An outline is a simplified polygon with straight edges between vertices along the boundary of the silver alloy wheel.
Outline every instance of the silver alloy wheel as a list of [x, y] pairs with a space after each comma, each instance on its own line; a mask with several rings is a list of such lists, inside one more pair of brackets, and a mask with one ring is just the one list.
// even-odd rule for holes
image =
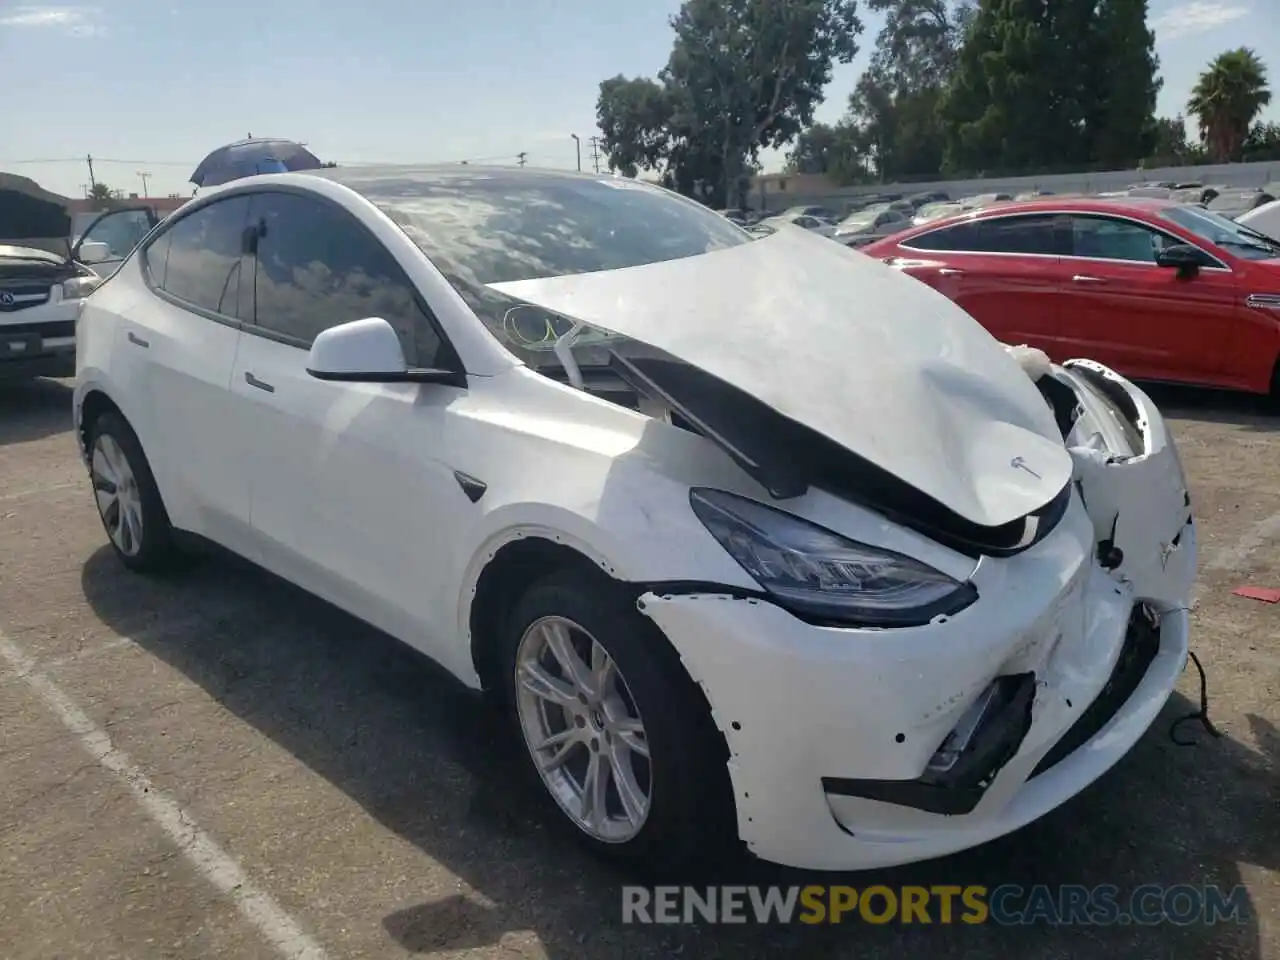
[[589, 836], [607, 843], [623, 843], [635, 837], [643, 827], [651, 805], [652, 782], [648, 743], [642, 719], [618, 666], [600, 644], [581, 626], [563, 617], [551, 616], [538, 619], [527, 628], [517, 648], [515, 670], [517, 710], [524, 738], [543, 781], [565, 814]]
[[91, 476], [98, 508], [109, 537], [118, 549], [127, 556], [135, 556], [141, 550], [143, 533], [142, 505], [136, 479], [128, 460], [115, 438], [105, 433], [96, 437], [91, 460]]

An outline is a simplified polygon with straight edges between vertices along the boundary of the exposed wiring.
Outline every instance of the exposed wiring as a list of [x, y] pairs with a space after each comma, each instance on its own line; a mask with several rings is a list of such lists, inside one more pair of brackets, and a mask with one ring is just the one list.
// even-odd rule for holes
[[1197, 720], [1201, 723], [1211, 736], [1217, 739], [1223, 737], [1223, 733], [1213, 724], [1208, 715], [1209, 704], [1207, 690], [1207, 677], [1202, 665], [1195, 653], [1189, 650], [1189, 658], [1194, 664], [1199, 674], [1200, 692], [1200, 704], [1199, 709], [1177, 719], [1169, 727], [1168, 736], [1174, 743], [1180, 746], [1195, 746], [1197, 741], [1180, 739], [1176, 734], [1177, 729], [1183, 724], [1190, 721]]

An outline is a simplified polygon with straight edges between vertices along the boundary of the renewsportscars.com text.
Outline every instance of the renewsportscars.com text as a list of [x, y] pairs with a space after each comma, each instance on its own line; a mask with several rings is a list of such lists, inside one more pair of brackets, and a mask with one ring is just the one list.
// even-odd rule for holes
[[784, 887], [734, 886], [704, 887], [622, 887], [622, 918], [624, 923], [661, 924], [713, 923], [718, 924], [822, 924], [853, 923], [1047, 925], [1205, 925], [1246, 920], [1247, 894], [1241, 885], [1228, 890], [1211, 885], [1151, 885], [1140, 886], [1126, 892], [1114, 885], [1002, 886], [991, 888], [979, 885], [890, 886], [874, 885], [865, 887], [816, 885]]

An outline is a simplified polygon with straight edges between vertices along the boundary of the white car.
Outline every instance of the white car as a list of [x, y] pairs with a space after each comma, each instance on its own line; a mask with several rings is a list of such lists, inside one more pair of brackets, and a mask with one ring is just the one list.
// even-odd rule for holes
[[1274, 200], [1253, 208], [1235, 218], [1236, 222], [1273, 240], [1280, 240], [1280, 200]]
[[84, 298], [98, 282], [98, 278], [68, 255], [30, 244], [0, 242], [0, 381], [41, 377], [69, 377], [75, 374], [75, 330], [77, 317]]
[[780, 227], [791, 226], [798, 227], [822, 237], [831, 238], [835, 236], [837, 227], [835, 223], [826, 219], [806, 214], [799, 214], [792, 216], [782, 215], [763, 219], [753, 226], [757, 228], [763, 227], [776, 229]]
[[1186, 662], [1196, 536], [1181, 464], [1159, 411], [1132, 383], [1089, 361], [1053, 366], [1041, 354], [1002, 346], [948, 299], [897, 271], [797, 229], [753, 235], [698, 204], [651, 185], [590, 174], [456, 167], [343, 169], [252, 177], [207, 192], [168, 218], [85, 303], [74, 404], [77, 431], [106, 531], [121, 562], [138, 571], [164, 569], [186, 541], [213, 540], [424, 651], [471, 687], [495, 692], [507, 709], [529, 773], [571, 830], [599, 851], [673, 865], [699, 856], [722, 835], [768, 860], [808, 868], [868, 868], [946, 855], [1020, 828], [1071, 798], [1123, 757], [1155, 719]]

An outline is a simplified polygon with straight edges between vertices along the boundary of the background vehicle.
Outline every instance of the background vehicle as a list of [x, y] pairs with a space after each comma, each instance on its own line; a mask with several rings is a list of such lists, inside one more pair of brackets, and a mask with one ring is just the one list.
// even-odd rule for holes
[[1239, 220], [1241, 215], [1251, 210], [1273, 201], [1278, 198], [1260, 190], [1228, 190], [1220, 193], [1204, 205], [1206, 209], [1229, 219]]
[[837, 240], [849, 246], [859, 246], [881, 237], [887, 236], [906, 228], [910, 223], [909, 215], [889, 207], [877, 209], [873, 207], [849, 215], [837, 224], [832, 235]]
[[919, 225], [964, 212], [968, 209], [962, 204], [956, 202], [948, 201], [943, 202], [927, 204], [918, 209], [915, 216], [911, 221], [912, 225]]
[[1240, 225], [1201, 208], [1153, 199], [1056, 199], [1005, 205], [919, 227], [865, 248], [865, 252], [912, 275], [953, 299], [1002, 341], [1034, 345], [1058, 360], [1086, 354], [1134, 377], [1269, 393], [1277, 388], [1277, 362], [1280, 357], [1280, 246]]
[[837, 229], [837, 225], [833, 222], [819, 217], [805, 214], [783, 215], [765, 218], [752, 225], [753, 227], [774, 228], [787, 225], [796, 226], [824, 237], [833, 237]]
[[1236, 222], [1273, 240], [1280, 242], [1280, 200], [1274, 200], [1268, 203], [1257, 206], [1235, 217]]
[[98, 277], [66, 255], [38, 248], [0, 242], [0, 380], [33, 377], [69, 377], [75, 374], [75, 327], [81, 301], [96, 285]]

